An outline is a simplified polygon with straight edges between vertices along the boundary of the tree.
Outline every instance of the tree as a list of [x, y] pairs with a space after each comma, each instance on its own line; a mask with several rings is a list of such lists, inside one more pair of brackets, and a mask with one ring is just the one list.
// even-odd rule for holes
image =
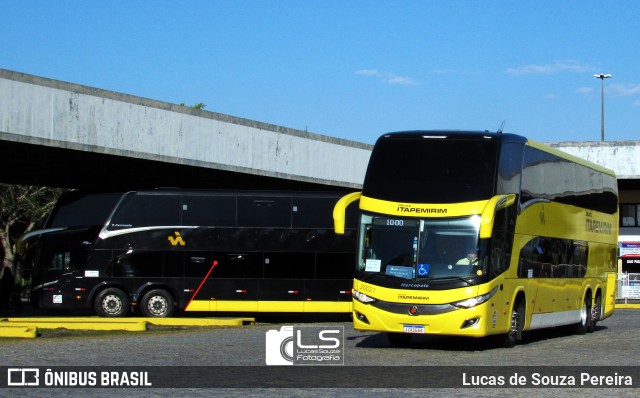
[[3, 251], [3, 266], [9, 266], [12, 270], [15, 257], [15, 244], [19, 237], [42, 224], [64, 190], [60, 188], [55, 188], [31, 186], [0, 184], [0, 241]]

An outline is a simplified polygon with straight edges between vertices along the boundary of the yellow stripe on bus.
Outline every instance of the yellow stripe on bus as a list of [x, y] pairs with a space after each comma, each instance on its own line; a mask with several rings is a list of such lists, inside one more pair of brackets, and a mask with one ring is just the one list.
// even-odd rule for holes
[[377, 213], [407, 217], [443, 217], [450, 217], [465, 216], [477, 214], [481, 214], [486, 205], [488, 200], [449, 204], [422, 204], [403, 202], [392, 202], [361, 196], [360, 201], [360, 209]]
[[193, 300], [184, 311], [215, 311], [238, 312], [296, 312], [319, 313], [350, 313], [352, 310], [352, 301], [339, 302], [321, 301], [250, 301], [228, 300]]

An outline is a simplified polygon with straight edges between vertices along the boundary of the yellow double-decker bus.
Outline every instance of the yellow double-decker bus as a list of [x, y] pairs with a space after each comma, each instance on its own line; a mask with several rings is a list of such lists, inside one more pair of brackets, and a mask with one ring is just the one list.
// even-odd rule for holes
[[352, 293], [354, 326], [356, 330], [385, 332], [393, 345], [408, 344], [413, 334], [431, 334], [479, 337], [497, 334], [507, 347], [514, 346], [524, 331], [573, 324], [578, 334], [593, 331], [597, 322], [611, 315], [614, 310], [618, 217], [617, 180], [612, 171], [517, 135], [483, 132], [413, 131], [387, 134], [379, 138], [372, 151], [362, 191], [345, 196], [335, 205], [334, 214], [336, 233], [342, 231], [346, 206], [359, 200], [360, 216], [356, 271]]

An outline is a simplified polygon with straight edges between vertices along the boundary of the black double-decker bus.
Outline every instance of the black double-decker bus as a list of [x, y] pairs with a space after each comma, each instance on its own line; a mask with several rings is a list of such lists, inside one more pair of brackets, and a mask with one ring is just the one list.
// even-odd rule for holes
[[32, 278], [31, 298], [34, 305], [47, 309], [66, 309], [93, 308], [98, 315], [109, 317], [125, 316], [133, 310], [150, 317], [171, 317], [176, 310], [254, 313], [350, 313], [357, 215], [348, 215], [347, 234], [334, 234], [332, 215], [334, 205], [344, 193], [260, 191], [210, 191], [152, 190], [121, 193], [94, 193], [70, 192], [58, 201], [43, 229], [26, 234], [19, 240], [17, 258], [20, 267]]

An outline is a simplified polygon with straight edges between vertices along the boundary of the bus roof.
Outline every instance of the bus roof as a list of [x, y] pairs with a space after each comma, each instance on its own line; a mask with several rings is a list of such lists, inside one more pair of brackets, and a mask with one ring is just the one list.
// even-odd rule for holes
[[516, 134], [508, 134], [499, 132], [479, 131], [449, 130], [415, 130], [411, 131], [392, 132], [382, 135], [379, 139], [391, 138], [402, 139], [432, 138], [435, 139], [444, 138], [465, 139], [495, 139], [503, 143], [509, 142], [520, 143], [557, 156], [595, 170], [615, 177], [614, 171], [589, 161], [556, 149], [544, 144]]
[[133, 190], [126, 193], [130, 195], [180, 195], [207, 196], [211, 195], [220, 196], [235, 196], [242, 197], [246, 196], [267, 197], [340, 197], [349, 192], [353, 192], [353, 190], [332, 190], [322, 191], [318, 190], [314, 191], [292, 190], [256, 190], [234, 189], [192, 189], [170, 188], [160, 188], [156, 189]]

